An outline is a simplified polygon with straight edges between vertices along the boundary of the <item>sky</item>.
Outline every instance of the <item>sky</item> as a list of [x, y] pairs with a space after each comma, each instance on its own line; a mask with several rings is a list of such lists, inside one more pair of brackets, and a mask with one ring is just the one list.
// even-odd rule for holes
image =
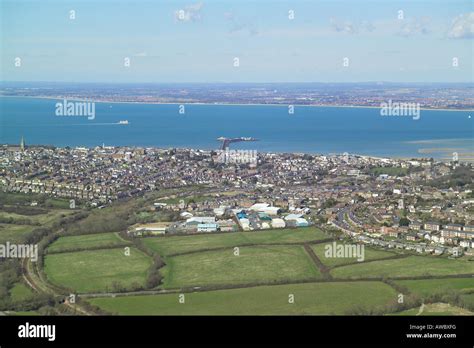
[[472, 0], [307, 0], [280, 1], [276, 0], [205, 0], [201, 1], [135, 0], [70, 1], [66, 0], [0, 0], [1, 31], [0, 36], [0, 81], [122, 82], [230, 82], [354, 82], [377, 81], [408, 82], [473, 82], [474, 42], [474, 9]]

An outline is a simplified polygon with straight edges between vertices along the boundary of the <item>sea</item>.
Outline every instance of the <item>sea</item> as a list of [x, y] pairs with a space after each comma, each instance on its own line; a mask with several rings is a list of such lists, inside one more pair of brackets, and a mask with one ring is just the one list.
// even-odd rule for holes
[[[409, 116], [382, 116], [379, 108], [294, 106], [294, 113], [290, 113], [287, 105], [281, 105], [160, 104], [96, 102], [94, 106], [95, 117], [57, 115], [57, 104], [64, 100], [22, 97], [0, 97], [0, 144], [19, 144], [22, 136], [27, 145], [52, 145], [62, 147], [71, 146], [128, 146], [170, 148], [218, 149], [221, 144], [217, 137], [253, 137], [259, 141], [234, 143], [230, 147], [234, 149], [249, 149], [265, 152], [323, 154], [354, 154], [378, 157], [407, 158], [431, 157], [444, 160], [451, 160], [455, 152], [460, 159], [472, 160], [474, 156], [474, 111], [421, 110], [419, 119]], [[129, 121], [120, 125], [119, 121]]]

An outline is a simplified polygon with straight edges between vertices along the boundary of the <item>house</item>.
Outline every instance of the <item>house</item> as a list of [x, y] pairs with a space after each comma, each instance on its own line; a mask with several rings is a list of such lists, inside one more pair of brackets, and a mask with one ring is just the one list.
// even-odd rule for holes
[[412, 233], [406, 235], [406, 240], [413, 241], [414, 241], [418, 240], [418, 236], [416, 234]]
[[407, 233], [408, 231], [408, 227], [406, 226], [399, 226], [398, 229], [399, 232], [402, 233]]
[[380, 232], [384, 234], [388, 235], [392, 232], [398, 232], [392, 227], [383, 226], [380, 228]]
[[463, 230], [463, 226], [459, 224], [448, 224], [444, 226], [445, 229], [453, 231], [461, 231]]
[[460, 248], [458, 247], [454, 247], [449, 250], [450, 254], [454, 256], [454, 257], [458, 257], [462, 256], [463, 252], [464, 251]]
[[396, 230], [392, 230], [390, 231], [389, 231], [388, 235], [391, 237], [395, 238], [399, 238], [401, 234], [401, 233]]
[[425, 252], [430, 253], [432, 253], [435, 249], [436, 248], [432, 246], [429, 246], [425, 247]]
[[414, 230], [420, 230], [422, 227], [422, 223], [414, 221], [409, 223], [409, 229]]
[[463, 231], [468, 232], [473, 232], [474, 234], [474, 225], [466, 225], [465, 227], [464, 225]]
[[441, 232], [441, 236], [448, 238], [453, 238], [457, 236], [457, 232], [455, 230], [443, 229]]
[[427, 222], [426, 224], [425, 222], [424, 228], [431, 231], [438, 231], [440, 230], [440, 226], [439, 223], [433, 222]]
[[444, 248], [442, 247], [436, 247], [434, 251], [435, 255], [440, 255], [444, 253]]

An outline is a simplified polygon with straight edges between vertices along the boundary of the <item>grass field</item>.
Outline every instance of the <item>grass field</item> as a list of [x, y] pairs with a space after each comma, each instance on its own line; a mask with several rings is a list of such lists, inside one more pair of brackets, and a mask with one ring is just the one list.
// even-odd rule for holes
[[74, 212], [74, 210], [64, 209], [56, 209], [50, 210], [45, 214], [31, 215], [23, 215], [15, 213], [8, 213], [4, 211], [0, 211], [0, 217], [2, 218], [25, 219], [29, 220], [32, 224], [37, 223], [41, 225], [45, 225], [61, 217], [66, 216]]
[[11, 243], [18, 243], [22, 241], [32, 230], [34, 230], [38, 226], [24, 225], [6, 224], [0, 223], [0, 243], [5, 243], [8, 241]]
[[470, 278], [460, 278], [438, 279], [416, 280], [404, 280], [396, 281], [395, 283], [402, 286], [406, 287], [410, 292], [421, 296], [446, 290], [453, 289], [455, 290], [470, 289], [474, 290], [474, 277]]
[[223, 284], [243, 284], [257, 282], [270, 282], [274, 280], [293, 280], [315, 278], [320, 278], [320, 273], [302, 246], [268, 246], [266, 247], [240, 247], [240, 256], [234, 256], [232, 247], [226, 250], [212, 251], [166, 258], [167, 266], [161, 271], [164, 276], [164, 287], [169, 288]]
[[19, 302], [30, 299], [33, 295], [34, 294], [32, 290], [28, 287], [22, 283], [16, 283], [10, 290], [10, 296], [11, 300], [15, 302]]
[[416, 276], [464, 274], [474, 273], [474, 262], [470, 262], [466, 260], [455, 260], [437, 257], [421, 256], [411, 256], [399, 259], [383, 260], [339, 267], [330, 271], [335, 278], [359, 278], [380, 277], [384, 276], [389, 277], [407, 277]]
[[178, 253], [210, 248], [229, 247], [233, 247], [248, 244], [260, 244], [283, 243], [300, 242], [325, 239], [330, 237], [315, 227], [310, 227], [308, 228], [272, 230], [253, 232], [234, 232], [214, 234], [163, 237], [147, 238], [143, 239], [144, 243], [152, 249], [162, 255], [168, 255]]
[[145, 283], [148, 269], [152, 263], [151, 259], [140, 251], [134, 248], [130, 248], [130, 256], [125, 256], [123, 247], [116, 249], [107, 249], [66, 253], [54, 254], [47, 255], [45, 259], [45, 272], [51, 282], [57, 285], [73, 289], [80, 293], [91, 292], [99, 292], [114, 291], [114, 283], [119, 282], [124, 288], [129, 288], [135, 284], [142, 285]]
[[[357, 262], [357, 256], [350, 258], [326, 257], [325, 254], [325, 246], [329, 244], [329, 245], [333, 246], [332, 242], [327, 243], [317, 244], [311, 246], [313, 250], [318, 257], [325, 266], [331, 267]], [[364, 261], [379, 259], [390, 257], [397, 255], [396, 253], [381, 250], [373, 249], [364, 246]], [[341, 243], [337, 243], [337, 245], [344, 245]]]
[[[336, 283], [319, 283], [265, 286], [248, 288], [189, 293], [185, 295], [185, 304], [178, 303], [178, 294], [155, 295], [145, 296], [129, 296], [110, 298], [98, 298], [87, 300], [92, 304], [100, 307], [107, 311], [124, 315], [322, 315], [342, 315], [355, 304], [370, 308], [384, 305], [396, 298], [396, 293], [392, 288], [381, 282], [340, 282]], [[294, 294], [294, 304], [289, 304], [289, 294]]]
[[48, 252], [61, 252], [71, 250], [75, 250], [82, 249], [104, 247], [117, 246], [122, 246], [130, 244], [130, 243], [124, 240], [117, 235], [118, 234], [113, 232], [111, 233], [104, 233], [85, 235], [73, 236], [69, 236], [61, 237], [53, 243], [48, 247]]
[[425, 305], [422, 312], [420, 314], [420, 307], [418, 307], [407, 310], [401, 312], [395, 313], [392, 315], [409, 316], [415, 316], [419, 314], [421, 316], [442, 316], [465, 315], [473, 315], [473, 313], [466, 309], [445, 303], [434, 303]]

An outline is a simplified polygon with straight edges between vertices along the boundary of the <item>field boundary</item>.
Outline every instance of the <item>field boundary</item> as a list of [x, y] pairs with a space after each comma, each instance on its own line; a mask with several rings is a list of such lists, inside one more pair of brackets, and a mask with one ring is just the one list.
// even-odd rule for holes
[[324, 279], [328, 279], [328, 280], [332, 279], [332, 275], [329, 273], [330, 269], [330, 268], [323, 264], [319, 258], [315, 253], [308, 243], [304, 243], [304, 249], [311, 259], [316, 266], [319, 270]]
[[352, 262], [345, 264], [336, 265], [329, 267], [331, 270], [334, 269], [353, 265], [364, 264], [372, 262], [387, 260], [399, 259], [404, 258], [411, 256], [413, 256], [410, 254], [400, 254], [396, 255], [390, 256], [383, 258], [375, 258], [370, 260], [359, 262], [358, 261]]
[[319, 244], [328, 242], [334, 239], [324, 239], [322, 240], [315, 240], [303, 242], [298, 242], [276, 243], [254, 243], [238, 244], [231, 246], [222, 247], [208, 248], [194, 250], [164, 255], [160, 256], [167, 257], [173, 257], [194, 254], [203, 252], [216, 251], [220, 251], [237, 247], [254, 247], [277, 246], [303, 246], [306, 244]]
[[[80, 297], [85, 298], [108, 297], [134, 296], [139, 295], [157, 295], [173, 293], [185, 293], [202, 292], [223, 290], [258, 287], [265, 286], [293, 285], [313, 283], [342, 283], [365, 282], [381, 282], [393, 288], [391, 285], [386, 283], [387, 278], [380, 277], [378, 278], [340, 279], [342, 278], [323, 279], [319, 278], [309, 279], [293, 280], [289, 282], [282, 280], [271, 282], [265, 282], [242, 284], [236, 284], [205, 286], [201, 286], [197, 285], [192, 287], [174, 288], [155, 290], [142, 290], [133, 292], [99, 293], [83, 293], [77, 295]], [[468, 275], [451, 275], [432, 277], [428, 278], [424, 277], [395, 278], [388, 278], [391, 280], [415, 280], [438, 279], [463, 278], [471, 278], [474, 274]]]

